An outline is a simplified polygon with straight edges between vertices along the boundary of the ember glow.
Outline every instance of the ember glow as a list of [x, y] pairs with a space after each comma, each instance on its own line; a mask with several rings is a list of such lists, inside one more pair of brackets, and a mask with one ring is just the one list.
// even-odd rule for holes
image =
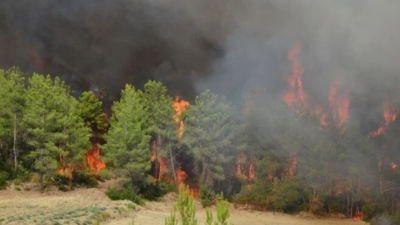
[[390, 162], [390, 165], [392, 169], [396, 169], [398, 166], [398, 164], [392, 162], [391, 164]]
[[354, 217], [353, 218], [354, 221], [362, 221], [362, 216], [360, 211], [356, 211], [356, 213]]
[[98, 147], [98, 144], [96, 143], [94, 144], [93, 144], [87, 155], [88, 164], [91, 169], [95, 171], [100, 171], [106, 167], [106, 164], [100, 159], [100, 155], [101, 153]]
[[178, 135], [180, 139], [183, 135], [184, 129], [184, 122], [179, 118], [180, 116], [187, 107], [188, 105], [189, 107], [190, 103], [184, 100], [180, 99], [180, 97], [178, 96], [174, 98], [173, 107], [175, 111], [175, 113], [173, 117], [176, 122], [179, 123]]
[[380, 135], [383, 134], [389, 125], [390, 124], [395, 121], [397, 117], [398, 111], [393, 104], [390, 103], [387, 97], [384, 97], [383, 108], [383, 113], [382, 118], [383, 116], [384, 121], [381, 125], [377, 130], [373, 132], [368, 135], [370, 137], [375, 137]]
[[58, 175], [64, 176], [70, 179], [74, 178], [72, 176], [73, 169], [69, 167], [71, 166], [65, 167], [63, 157], [61, 154], [59, 157], [59, 161], [60, 167], [58, 171], [57, 172]]

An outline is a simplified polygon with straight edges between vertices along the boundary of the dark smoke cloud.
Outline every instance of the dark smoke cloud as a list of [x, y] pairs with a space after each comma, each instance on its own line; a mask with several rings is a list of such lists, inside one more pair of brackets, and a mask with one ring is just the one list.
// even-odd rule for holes
[[302, 44], [301, 60], [305, 69], [304, 78], [305, 89], [319, 105], [327, 104], [329, 86], [336, 77], [344, 77], [345, 85], [351, 96], [352, 120], [369, 121], [364, 129], [373, 130], [380, 123], [382, 110], [382, 98], [384, 94], [391, 96], [392, 100], [399, 104], [400, 53], [400, 33], [397, 27], [400, 15], [400, 5], [399, 1], [351, 0], [328, 0], [324, 1], [308, 0], [115, 0], [63, 1], [59, 0], [3, 0], [0, 4], [0, 66], [4, 68], [16, 65], [27, 71], [36, 71], [60, 76], [77, 90], [87, 90], [96, 86], [104, 86], [111, 95], [116, 95], [125, 83], [132, 83], [140, 87], [150, 78], [164, 82], [174, 95], [183, 95], [189, 98], [207, 88], [224, 95], [240, 105], [246, 92], [263, 90], [264, 94], [274, 100], [285, 87], [283, 77], [290, 73], [286, 56], [292, 44]]
[[218, 44], [224, 35], [217, 29], [213, 29], [214, 23], [218, 23], [223, 15], [219, 13], [219, 5], [209, 1], [207, 5], [198, 4], [194, 1], [188, 4], [184, 1], [116, 0], [111, 1], [105, 0], [87, 1], [73, 0], [69, 1], [55, 0], [39, 0], [35, 1], [25, 0], [16, 1], [12, 0], [3, 0], [0, 4], [0, 66], [5, 67], [16, 65], [27, 71], [36, 71], [61, 76], [77, 89], [86, 90], [94, 86], [105, 86], [111, 93], [118, 92], [125, 83], [131, 83], [140, 86], [149, 79], [154, 79], [162, 81], [176, 94], [188, 95], [193, 94], [191, 80], [195, 77], [205, 76], [208, 66], [213, 59], [223, 54]]

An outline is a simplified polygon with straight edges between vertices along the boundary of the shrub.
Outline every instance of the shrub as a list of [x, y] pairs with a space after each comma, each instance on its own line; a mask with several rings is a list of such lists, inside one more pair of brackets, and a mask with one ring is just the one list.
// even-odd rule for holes
[[112, 172], [107, 169], [104, 169], [100, 171], [99, 175], [101, 180], [110, 180], [114, 178], [115, 178], [115, 176]]
[[139, 205], [144, 205], [144, 202], [142, 198], [138, 195], [136, 193], [132, 188], [117, 189], [115, 188], [108, 188], [106, 192], [104, 193], [112, 200], [129, 200]]
[[204, 208], [211, 206], [214, 202], [216, 196], [215, 193], [210, 187], [206, 186], [201, 186], [200, 189], [200, 194], [199, 196], [201, 203]]
[[0, 171], [0, 190], [3, 189], [5, 189], [6, 188], [8, 184], [7, 180], [9, 179], [9, 173], [8, 173], [4, 171]]
[[17, 183], [18, 182], [24, 182], [28, 181], [30, 176], [30, 172], [22, 166], [21, 162], [20, 164], [18, 164], [16, 169], [15, 169], [11, 172], [10, 177], [11, 179], [15, 179]]
[[270, 183], [266, 183], [256, 182], [256, 183], [252, 185], [251, 189], [246, 187], [242, 188], [241, 192], [233, 198], [236, 203], [245, 204], [251, 204], [260, 208], [273, 210], [274, 208], [270, 196], [269, 198], [271, 191], [271, 185]]
[[294, 181], [280, 181], [282, 182], [277, 182], [273, 184], [270, 195], [272, 202], [274, 210], [278, 211], [282, 211], [286, 213], [298, 212], [299, 211], [304, 210], [303, 199], [307, 199], [305, 195], [301, 190], [297, 183]]
[[72, 182], [73, 184], [78, 186], [81, 187], [94, 187], [98, 185], [98, 182], [95, 176], [80, 172], [73, 172], [72, 175], [73, 175]]

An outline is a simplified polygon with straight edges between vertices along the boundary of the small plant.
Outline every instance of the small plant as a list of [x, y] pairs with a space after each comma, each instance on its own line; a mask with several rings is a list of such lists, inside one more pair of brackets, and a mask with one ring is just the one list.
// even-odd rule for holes
[[221, 200], [217, 202], [217, 215], [216, 222], [213, 216], [211, 211], [207, 209], [206, 212], [206, 225], [228, 225], [228, 219], [230, 215], [229, 210], [229, 204], [228, 202], [224, 200]]
[[21, 191], [23, 190], [19, 187], [15, 187], [15, 190], [17, 191]]
[[127, 205], [128, 210], [129, 209], [133, 209], [134, 211], [135, 207], [134, 205], [130, 203], [130, 204]]
[[170, 217], [166, 217], [165, 224], [168, 225], [174, 225], [178, 224], [179, 220], [176, 217], [176, 212], [178, 212], [180, 217], [180, 221], [182, 225], [197, 225], [197, 220], [195, 217], [196, 208], [192, 198], [190, 197], [189, 188], [188, 186], [185, 190], [185, 187], [181, 187], [179, 191], [179, 195], [177, 203], [175, 203], [173, 210], [171, 213]]

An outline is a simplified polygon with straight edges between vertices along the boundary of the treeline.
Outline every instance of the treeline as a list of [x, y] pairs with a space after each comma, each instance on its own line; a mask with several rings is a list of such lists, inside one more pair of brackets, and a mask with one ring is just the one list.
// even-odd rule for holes
[[102, 110], [102, 104], [93, 93], [85, 92], [78, 98], [73, 96], [69, 87], [58, 78], [34, 74], [27, 79], [16, 67], [6, 71], [0, 71], [0, 183], [4, 185], [4, 179], [22, 179], [37, 173], [41, 189], [56, 176], [66, 175], [68, 171], [95, 174], [88, 165], [87, 154], [92, 144], [99, 144], [102, 153], [97, 160], [103, 160], [107, 165], [104, 171], [122, 179], [124, 190], [108, 190], [109, 195], [115, 199], [124, 198], [137, 199], [141, 197], [154, 198], [182, 183], [188, 184], [194, 190], [199, 190], [203, 205], [207, 206], [215, 202], [221, 192], [230, 200], [238, 204], [251, 204], [261, 209], [288, 212], [309, 211], [317, 213], [342, 213], [349, 217], [368, 220], [385, 213], [389, 218], [398, 216], [400, 179], [396, 162], [398, 144], [399, 122], [392, 123], [382, 135], [370, 138], [360, 132], [357, 124], [348, 123], [344, 130], [333, 126], [321, 129], [317, 119], [311, 115], [298, 115], [280, 101], [272, 101], [261, 95], [249, 95], [250, 101], [242, 112], [225, 98], [208, 91], [201, 93], [178, 117], [173, 97], [169, 96], [167, 88], [158, 82], [149, 81], [142, 90], [128, 84], [121, 92], [121, 99], [113, 103], [109, 122]]

